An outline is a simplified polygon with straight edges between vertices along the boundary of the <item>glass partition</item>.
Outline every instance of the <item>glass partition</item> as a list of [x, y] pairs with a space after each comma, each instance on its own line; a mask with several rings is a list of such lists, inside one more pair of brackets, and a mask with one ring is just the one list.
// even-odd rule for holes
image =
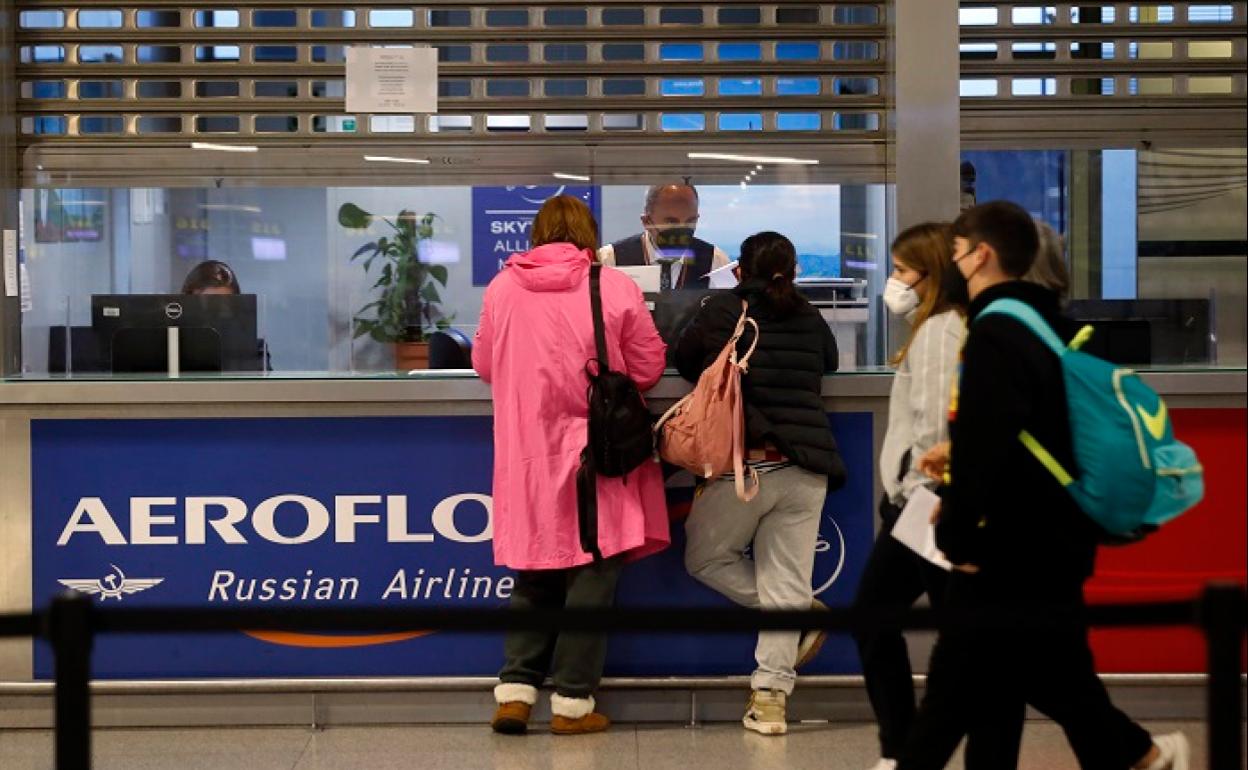
[[1112, 343], [1124, 363], [1141, 366], [1243, 367], [1248, 361], [1248, 324], [1246, 288], [1248, 284], [1248, 155], [1244, 147], [1080, 150], [998, 150], [963, 152], [962, 183], [964, 204], [1000, 198], [1014, 200], [1064, 236], [1070, 281], [1069, 312], [1090, 322]]
[[[315, 161], [302, 154], [285, 185], [249, 186], [238, 165], [220, 168], [220, 177], [161, 159], [173, 178], [163, 186], [123, 187], [52, 169], [83, 164], [46, 154], [45, 186], [22, 191], [22, 363], [21, 378], [107, 376], [113, 367], [100, 348], [103, 296], [181, 295], [189, 274], [207, 260], [226, 264], [243, 294], [254, 296], [255, 336], [251, 365], [226, 367], [230, 376], [382, 376], [406, 373], [413, 367], [396, 359], [395, 340], [412, 331], [411, 314], [386, 318], [375, 304], [387, 289], [386, 266], [396, 255], [375, 255], [380, 238], [393, 242], [401, 219], [415, 227], [411, 260], [420, 265], [421, 333], [445, 330], [472, 339], [485, 286], [509, 254], [527, 248], [529, 222], [546, 197], [562, 192], [584, 197], [599, 218], [604, 245], [637, 234], [648, 185], [690, 178], [701, 198], [697, 234], [734, 260], [745, 236], [769, 228], [790, 236], [801, 255], [802, 280], [837, 332], [844, 371], [871, 371], [888, 360], [888, 321], [878, 299], [888, 268], [889, 191], [870, 164], [856, 168], [845, 155], [775, 149], [754, 155], [638, 150], [636, 167], [589, 149], [517, 158], [507, 154], [470, 162], [445, 154], [446, 169], [429, 169], [439, 159], [391, 149], [364, 162], [327, 153]], [[1013, 199], [1064, 235], [1072, 311], [1114, 339], [1125, 363], [1140, 366], [1242, 367], [1246, 364], [1248, 256], [1245, 216], [1245, 149], [1014, 150], [968, 151], [963, 156], [963, 202]], [[225, 151], [231, 162], [283, 168], [291, 156], [239, 161]]]
[[[254, 305], [227, 311], [256, 326], [248, 357], [222, 359], [226, 376], [371, 376], [406, 373], [413, 367], [396, 350], [395, 343], [443, 332], [472, 339], [485, 287], [509, 254], [527, 249], [531, 220], [544, 200], [560, 192], [584, 198], [598, 218], [603, 245], [637, 234], [649, 184], [691, 179], [700, 194], [697, 234], [735, 261], [743, 238], [762, 230], [777, 230], [792, 239], [800, 254], [800, 278], [838, 336], [843, 371], [869, 370], [887, 359], [880, 294], [887, 271], [887, 186], [860, 172], [838, 170], [809, 158], [767, 154], [689, 159], [676, 169], [635, 174], [599, 168], [594, 162], [566, 163], [544, 173], [469, 174], [458, 184], [454, 174], [420, 173], [427, 159], [393, 151], [365, 162], [379, 177], [373, 186], [357, 170], [340, 186], [233, 186], [229, 183], [193, 186], [127, 187], [60, 185], [22, 191], [22, 378], [87, 378], [134, 373], [130, 365], [118, 363], [117, 318], [165, 313], [176, 298], [236, 281], [238, 293], [254, 296]], [[197, 343], [183, 330], [179, 349], [184, 362]], [[189, 300], [176, 303], [189, 320], [203, 309]], [[409, 289], [396, 285], [401, 268], [409, 270]], [[220, 263], [205, 285], [205, 263]], [[449, 366], [434, 350], [432, 368]], [[137, 344], [168, 345], [159, 335]], [[237, 330], [220, 331], [225, 348]]]

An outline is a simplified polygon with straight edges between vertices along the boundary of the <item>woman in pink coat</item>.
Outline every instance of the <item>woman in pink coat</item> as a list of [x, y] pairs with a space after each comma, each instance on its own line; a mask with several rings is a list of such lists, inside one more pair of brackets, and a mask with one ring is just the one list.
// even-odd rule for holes
[[[493, 492], [494, 549], [496, 563], [517, 570], [511, 608], [611, 607], [622, 564], [667, 547], [670, 538], [660, 466], [648, 461], [625, 478], [598, 478], [598, 543], [603, 559], [597, 563], [580, 547], [575, 476], [587, 440], [588, 382], [584, 366], [596, 354], [589, 291], [589, 268], [597, 248], [597, 227], [586, 204], [568, 195], [547, 200], [533, 223], [531, 252], [513, 255], [487, 289], [472, 355], [475, 370], [493, 388], [495, 449]], [[504, 664], [495, 693], [499, 708], [491, 725], [496, 732], [524, 733], [540, 685], [549, 673], [554, 683], [551, 730], [561, 735], [600, 732], [609, 726], [608, 718], [594, 712], [593, 694], [600, 681], [606, 650], [605, 634], [512, 631], [506, 635]], [[620, 271], [602, 270], [601, 293], [610, 368], [628, 374], [643, 392], [656, 385], [663, 371], [666, 351], [636, 285]]]

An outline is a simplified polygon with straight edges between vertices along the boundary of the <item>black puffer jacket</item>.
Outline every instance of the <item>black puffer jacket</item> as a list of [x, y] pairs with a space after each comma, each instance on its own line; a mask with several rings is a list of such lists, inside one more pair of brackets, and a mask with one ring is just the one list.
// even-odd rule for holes
[[[674, 354], [677, 367], [683, 377], [693, 383], [718, 355], [736, 327], [744, 299], [750, 304], [749, 316], [756, 321], [762, 333], [742, 383], [748, 444], [755, 447], [768, 441], [800, 467], [827, 476], [832, 490], [844, 485], [846, 471], [831, 432], [821, 394], [823, 374], [836, 371], [839, 351], [827, 323], [815, 308], [805, 301], [785, 317], [775, 311], [764, 292], [763, 282], [746, 282], [733, 291], [711, 297], [680, 337]], [[738, 347], [744, 353], [752, 339], [752, 331], [747, 331]]]
[[937, 530], [937, 544], [953, 563], [972, 563], [1021, 594], [1049, 596], [1056, 589], [1074, 593], [1093, 570], [1099, 531], [1066, 491], [1019, 440], [1020, 431], [1027, 430], [1067, 469], [1076, 468], [1061, 363], [1037, 336], [1017, 320], [1001, 315], [978, 317], [996, 299], [1017, 299], [1036, 309], [1064, 341], [1073, 337], [1079, 326], [1061, 315], [1056, 294], [1031, 283], [1015, 281], [988, 288], [972, 302], [955, 415], [950, 427], [952, 485], [942, 489], [943, 506]]

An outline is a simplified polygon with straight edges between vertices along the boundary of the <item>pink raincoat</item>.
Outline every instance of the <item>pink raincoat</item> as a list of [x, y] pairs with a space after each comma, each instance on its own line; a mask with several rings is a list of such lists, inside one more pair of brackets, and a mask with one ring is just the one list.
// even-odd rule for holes
[[[495, 563], [519, 570], [565, 569], [592, 562], [592, 557], [580, 549], [575, 476], [587, 438], [588, 380], [583, 367], [595, 354], [588, 281], [591, 253], [566, 243], [554, 243], [512, 256], [487, 289], [472, 353], [473, 364], [480, 377], [493, 386], [495, 448], [493, 502]], [[660, 465], [648, 461], [626, 478], [598, 478], [599, 547], [604, 558], [623, 553], [631, 560], [657, 552], [669, 545], [670, 535]], [[601, 290], [610, 368], [627, 373], [643, 392], [656, 385], [664, 369], [666, 347], [657, 332], [637, 285], [620, 271], [602, 269]]]

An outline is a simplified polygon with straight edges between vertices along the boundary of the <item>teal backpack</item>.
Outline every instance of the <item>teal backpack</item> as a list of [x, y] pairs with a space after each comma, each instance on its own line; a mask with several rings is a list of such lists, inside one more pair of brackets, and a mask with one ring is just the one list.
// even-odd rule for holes
[[1120, 368], [1079, 350], [1093, 332], [1086, 326], [1067, 347], [1035, 309], [1018, 300], [1002, 299], [991, 302], [978, 318], [993, 314], [1007, 315], [1024, 324], [1061, 359], [1078, 478], [1065, 468], [1027, 431], [1020, 432], [1020, 440], [1070, 493], [1084, 512], [1114, 539], [1136, 540], [1196, 505], [1204, 495], [1203, 471], [1192, 448], [1175, 439], [1164, 401], [1130, 369]]

